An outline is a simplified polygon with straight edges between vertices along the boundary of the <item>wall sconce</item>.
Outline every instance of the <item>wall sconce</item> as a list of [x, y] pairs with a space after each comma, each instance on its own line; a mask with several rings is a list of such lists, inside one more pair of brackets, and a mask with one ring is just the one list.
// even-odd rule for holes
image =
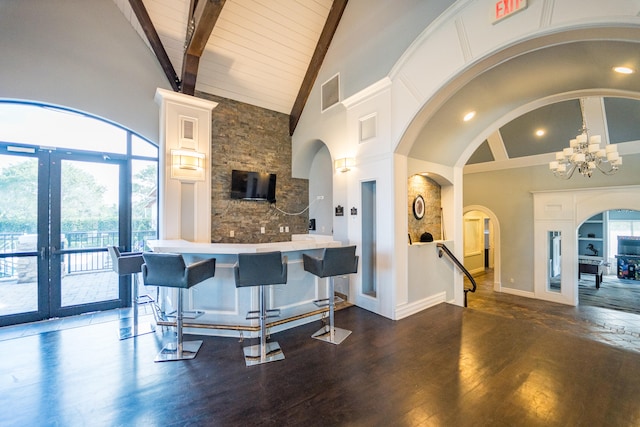
[[335, 170], [341, 172], [345, 172], [349, 171], [352, 166], [354, 165], [355, 161], [353, 158], [341, 158], [336, 160], [335, 160], [334, 164]]
[[205, 154], [192, 150], [171, 150], [171, 178], [186, 181], [203, 181], [205, 176]]

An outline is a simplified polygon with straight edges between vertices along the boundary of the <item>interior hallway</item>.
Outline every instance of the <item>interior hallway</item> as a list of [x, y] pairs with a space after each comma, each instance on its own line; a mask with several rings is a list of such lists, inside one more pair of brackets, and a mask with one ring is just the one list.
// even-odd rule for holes
[[0, 329], [0, 406], [12, 409], [0, 411], [0, 426], [90, 425], [95, 426], [164, 425], [314, 425], [495, 426], [640, 425], [640, 351], [627, 343], [640, 340], [630, 333], [628, 342], [614, 339], [620, 332], [606, 328], [610, 319], [602, 309], [573, 308], [493, 292], [482, 285], [477, 293], [469, 295], [469, 309], [443, 303], [401, 321], [391, 321], [353, 306], [336, 313], [336, 325], [354, 331], [339, 347], [309, 338], [318, 327], [317, 322], [272, 335], [282, 346], [286, 360], [253, 367], [245, 367], [241, 348], [249, 343], [233, 338], [206, 337], [197, 358], [191, 361], [158, 363], [152, 361], [162, 345], [161, 332], [118, 341], [117, 311]]

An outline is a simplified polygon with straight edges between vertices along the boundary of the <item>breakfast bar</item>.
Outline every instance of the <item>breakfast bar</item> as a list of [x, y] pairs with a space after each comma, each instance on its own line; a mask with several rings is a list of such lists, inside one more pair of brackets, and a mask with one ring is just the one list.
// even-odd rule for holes
[[[215, 276], [190, 289], [184, 301], [184, 310], [197, 313], [197, 317], [185, 319], [184, 326], [187, 332], [212, 335], [235, 335], [239, 332], [251, 336], [256, 336], [259, 329], [258, 320], [246, 320], [247, 312], [257, 309], [259, 302], [257, 288], [236, 288], [233, 268], [237, 261], [238, 254], [280, 251], [287, 260], [288, 268], [288, 279], [286, 284], [269, 287], [267, 300], [270, 308], [280, 309], [281, 315], [269, 324], [270, 329], [275, 332], [320, 319], [328, 308], [318, 308], [312, 301], [327, 297], [326, 279], [321, 279], [303, 270], [302, 253], [320, 257], [324, 248], [342, 246], [341, 242], [333, 240], [332, 236], [316, 235], [293, 235], [291, 241], [252, 244], [248, 243], [196, 243], [183, 240], [154, 240], [147, 242], [153, 252], [176, 253], [183, 255], [187, 263], [209, 258], [216, 258], [216, 269]], [[170, 313], [174, 310], [175, 292], [165, 289], [160, 289], [159, 304], [163, 312]], [[158, 321], [159, 326], [174, 324], [173, 318]]]

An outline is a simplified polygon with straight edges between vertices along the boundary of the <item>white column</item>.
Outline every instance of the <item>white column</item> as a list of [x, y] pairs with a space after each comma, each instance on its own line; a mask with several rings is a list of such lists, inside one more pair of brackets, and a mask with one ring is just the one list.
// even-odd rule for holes
[[[157, 88], [155, 99], [160, 106], [159, 187], [158, 191], [159, 211], [158, 227], [160, 239], [183, 239], [195, 242], [211, 242], [211, 162], [210, 158], [211, 136], [211, 112], [217, 103], [187, 95]], [[182, 159], [185, 163], [177, 165], [178, 155], [183, 155]]]

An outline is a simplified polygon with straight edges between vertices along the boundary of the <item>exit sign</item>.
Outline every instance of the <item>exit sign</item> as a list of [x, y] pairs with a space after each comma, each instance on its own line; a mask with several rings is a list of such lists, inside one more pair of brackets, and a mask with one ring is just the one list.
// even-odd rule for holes
[[527, 0], [499, 0], [495, 2], [494, 13], [494, 23], [495, 23], [519, 11], [524, 10], [527, 6]]

